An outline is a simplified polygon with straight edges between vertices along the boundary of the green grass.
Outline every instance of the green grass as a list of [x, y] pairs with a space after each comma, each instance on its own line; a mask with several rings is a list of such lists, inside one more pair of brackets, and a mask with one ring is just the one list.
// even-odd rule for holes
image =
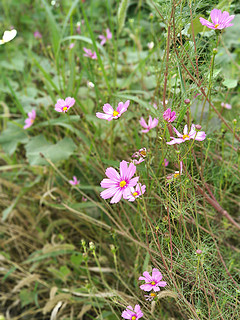
[[[240, 319], [239, 258], [239, 106], [240, 90], [238, 85], [240, 54], [239, 34], [240, 20], [240, 7], [238, 2], [179, 2], [176, 7], [172, 1], [117, 1], [111, 0], [59, 1], [53, 6], [50, 1], [8, 1], [0, 3], [0, 24], [2, 32], [13, 26], [19, 31], [16, 38], [0, 47], [1, 80], [0, 85], [1, 126], [0, 143], [0, 205], [2, 214], [0, 228], [0, 318], [5, 319], [97, 319], [112, 320], [121, 319], [122, 312], [129, 305], [140, 304], [145, 319], [212, 319]], [[147, 148], [146, 160], [137, 166], [137, 177], [147, 187], [144, 196], [131, 203], [125, 200], [113, 205], [100, 197], [100, 183], [105, 177], [105, 170], [111, 166], [117, 169], [122, 160], [130, 161], [132, 153], [143, 147]], [[170, 146], [166, 145], [173, 133], [171, 126], [165, 125], [162, 115], [167, 106], [176, 112], [178, 117], [173, 124], [181, 133], [185, 124], [200, 124], [208, 136], [204, 141]], [[146, 301], [138, 279], [145, 270], [151, 271], [153, 267], [159, 269], [168, 285], [162, 289], [156, 301]], [[207, 18], [214, 7], [235, 14], [234, 26], [227, 28], [217, 37], [214, 31], [209, 31], [199, 23], [199, 16]], [[130, 99], [129, 109], [117, 120], [108, 122], [95, 116], [106, 102], [115, 106]], [[54, 109], [57, 99], [73, 96], [77, 103], [65, 114], [57, 113]], [[146, 120], [149, 115], [159, 118], [159, 126], [142, 135], [139, 121], [142, 115]], [[24, 121], [32, 109], [36, 110], [37, 116], [32, 126], [23, 131]], [[168, 184], [166, 176], [178, 170], [181, 159], [184, 164], [183, 174]], [[102, 47], [98, 36], [106, 31], [109, 27], [114, 37]], [[84, 57], [83, 46], [97, 52], [97, 61]], [[72, 188], [68, 182], [75, 175], [81, 180], [78, 186]], [[221, 107], [222, 102], [232, 104], [232, 109], [228, 110]], [[42, 34], [42, 39], [35, 39], [33, 34], [38, 29]], [[81, 21], [81, 34], [76, 33], [77, 21]], [[87, 85], [88, 81], [95, 83], [93, 89]], [[152, 40], [155, 46], [149, 50], [148, 45]], [[165, 158], [170, 162], [166, 168], [163, 164]], [[75, 47], [68, 49], [71, 42], [75, 42]], [[196, 254], [197, 249], [203, 250], [201, 255]], [[190, 104], [185, 104], [184, 99], [190, 99]]]

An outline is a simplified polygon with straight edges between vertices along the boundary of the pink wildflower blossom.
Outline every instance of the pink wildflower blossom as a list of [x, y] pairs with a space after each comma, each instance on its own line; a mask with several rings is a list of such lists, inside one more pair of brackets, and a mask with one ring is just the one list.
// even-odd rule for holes
[[84, 56], [85, 56], [92, 59], [97, 59], [97, 57], [96, 52], [92, 52], [91, 49], [88, 49], [84, 47], [83, 49], [85, 52]]
[[82, 197], [82, 202], [87, 202], [87, 198], [83, 196]]
[[146, 133], [150, 131], [149, 130], [157, 126], [158, 124], [158, 119], [154, 118], [153, 121], [151, 116], [149, 116], [148, 125], [142, 116], [139, 122], [143, 128], [144, 128], [146, 129], [141, 131], [142, 133]]
[[221, 103], [221, 105], [224, 109], [225, 108], [229, 110], [233, 108], [232, 107], [230, 104], [225, 103]]
[[145, 193], [146, 189], [146, 186], [144, 185], [140, 185], [142, 184], [138, 183], [135, 188], [133, 187], [130, 188], [130, 192], [128, 196], [127, 195], [127, 200], [131, 202], [135, 201], [136, 199], [137, 198], [138, 198]]
[[164, 287], [168, 284], [164, 281], [160, 281], [162, 280], [162, 275], [160, 271], [156, 268], [153, 268], [152, 272], [152, 276], [150, 276], [150, 275], [147, 271], [143, 272], [143, 276], [140, 276], [138, 280], [144, 280], [145, 282], [145, 284], [141, 285], [140, 288], [145, 291], [150, 291], [153, 289], [154, 292], [160, 291], [160, 288], [158, 287]]
[[58, 112], [62, 112], [66, 113], [75, 103], [75, 99], [70, 97], [68, 97], [64, 100], [62, 99], [58, 99], [56, 104], [55, 105], [55, 110]]
[[221, 30], [227, 27], [233, 26], [232, 22], [231, 24], [230, 22], [234, 19], [235, 15], [231, 15], [231, 17], [227, 11], [224, 11], [222, 14], [221, 10], [217, 9], [213, 9], [210, 14], [210, 18], [211, 16], [212, 23], [205, 19], [201, 17], [200, 16], [200, 21], [202, 25], [206, 26], [211, 29], [217, 30]]
[[108, 39], [112, 39], [112, 34], [109, 29], [108, 27], [106, 30], [106, 36], [104, 35], [99, 35], [100, 40], [101, 40], [100, 44], [103, 46], [107, 41]]
[[73, 49], [75, 45], [75, 43], [70, 43], [69, 48], [69, 49]]
[[196, 125], [192, 124], [190, 132], [188, 132], [188, 127], [186, 124], [184, 127], [183, 135], [178, 132], [176, 128], [173, 127], [173, 129], [177, 135], [178, 137], [179, 138], [170, 137], [172, 140], [169, 142], [167, 142], [168, 145], [179, 144], [188, 140], [194, 139], [198, 141], [203, 141], [206, 137], [206, 133], [203, 131], [196, 131], [195, 126]]
[[170, 182], [174, 179], [179, 177], [179, 175], [182, 175], [183, 163], [184, 162], [180, 161], [180, 171], [176, 171], [172, 174], [170, 174], [165, 178]]
[[136, 166], [137, 165], [145, 161], [145, 159], [140, 157], [138, 160], [134, 159], [133, 161], [132, 159], [132, 164], [133, 162]]
[[78, 178], [75, 176], [73, 176], [73, 180], [69, 180], [69, 183], [72, 185], [78, 185], [80, 182], [81, 181], [76, 179]]
[[146, 148], [142, 148], [140, 149], [133, 154], [132, 156], [133, 158], [144, 157], [144, 159], [147, 155], [147, 149]]
[[112, 197], [113, 197], [110, 202], [111, 203], [116, 203], [120, 201], [122, 197], [126, 200], [128, 196], [130, 191], [129, 188], [133, 187], [137, 184], [139, 177], [132, 178], [134, 175], [136, 171], [136, 166], [132, 163], [129, 164], [129, 168], [126, 161], [121, 161], [120, 164], [120, 175], [114, 168], [110, 167], [106, 169], [106, 176], [110, 179], [103, 179], [101, 182], [101, 187], [103, 188], [107, 188], [107, 189], [101, 192], [100, 196], [104, 199], [108, 199]]
[[135, 305], [134, 310], [133, 310], [132, 306], [127, 306], [126, 311], [125, 309], [122, 313], [122, 317], [125, 319], [132, 320], [137, 320], [141, 318], [142, 316], [143, 318], [143, 314], [141, 310], [139, 305]]
[[169, 163], [169, 162], [165, 157], [163, 164], [166, 168], [167, 167]]
[[38, 30], [34, 32], [34, 37], [37, 39], [41, 39], [42, 37], [42, 35]]
[[164, 120], [168, 122], [168, 123], [173, 122], [176, 118], [176, 112], [174, 111], [171, 112], [171, 110], [169, 107], [163, 114], [163, 116]]
[[23, 128], [24, 130], [32, 126], [33, 123], [36, 117], [36, 111], [33, 109], [32, 111], [28, 113], [28, 117], [25, 121], [25, 126]]
[[156, 299], [154, 298], [158, 295], [157, 294], [153, 292], [148, 295], [144, 295], [144, 296], [147, 302], [148, 301], [152, 301], [154, 299]]
[[201, 249], [197, 249], [196, 252], [197, 255], [201, 255], [202, 254], [202, 250]]
[[103, 110], [106, 113], [103, 113], [97, 112], [96, 115], [98, 118], [103, 119], [110, 121], [114, 119], [116, 119], [120, 117], [124, 112], [126, 112], [128, 107], [130, 103], [130, 100], [127, 100], [125, 103], [121, 102], [118, 105], [117, 109], [115, 111], [113, 108], [109, 103], [105, 104], [104, 103]]

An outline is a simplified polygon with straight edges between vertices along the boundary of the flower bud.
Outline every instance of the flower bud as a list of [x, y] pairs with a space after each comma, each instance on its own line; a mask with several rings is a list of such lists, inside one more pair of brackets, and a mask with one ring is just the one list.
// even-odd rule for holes
[[188, 103], [189, 105], [191, 101], [190, 100], [190, 99], [186, 99], [185, 98], [184, 103], [188, 105]]
[[197, 255], [201, 255], [202, 254], [202, 250], [198, 249], [197, 248], [196, 253]]
[[233, 119], [232, 121], [235, 126], [237, 123], [237, 119]]
[[198, 124], [195, 126], [196, 130], [201, 130], [202, 127], [200, 127], [202, 126]]
[[92, 242], [90, 242], [89, 245], [90, 250], [95, 250], [95, 244]]
[[213, 48], [213, 54], [217, 54], [218, 53], [218, 49], [217, 48]]

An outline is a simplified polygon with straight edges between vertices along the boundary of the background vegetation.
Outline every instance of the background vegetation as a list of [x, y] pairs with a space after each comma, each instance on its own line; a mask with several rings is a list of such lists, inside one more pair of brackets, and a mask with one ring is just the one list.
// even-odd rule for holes
[[[240, 54], [239, 30], [240, 26], [240, 5], [238, 1], [181, 1], [142, 0], [120, 1], [110, 0], [60, 1], [2, 0], [0, 6], [0, 19], [1, 33], [12, 26], [18, 31], [17, 38], [0, 47], [0, 103], [1, 107], [0, 164], [0, 206], [2, 210], [0, 229], [0, 309], [3, 319], [99, 319], [110, 320], [121, 319], [121, 314], [128, 304], [140, 304], [145, 319], [240, 319], [239, 298], [239, 175], [238, 158], [240, 89], [238, 85]], [[133, 203], [122, 201], [114, 205], [100, 198], [100, 182], [105, 176], [105, 169], [110, 166], [118, 167], [121, 160], [130, 161], [131, 155], [141, 147], [147, 147], [148, 155], [145, 162], [137, 166], [138, 175], [147, 187], [143, 198]], [[165, 99], [178, 116], [175, 124], [181, 133], [185, 124], [200, 123], [208, 138], [191, 148], [185, 143], [176, 148], [165, 144], [171, 139], [162, 117]], [[138, 276], [153, 267], [159, 268], [168, 284], [162, 291], [156, 303], [147, 302], [139, 286]], [[236, 15], [232, 27], [226, 28], [219, 36], [199, 23], [199, 16], [208, 18], [211, 10], [216, 7]], [[108, 102], [115, 106], [120, 102], [130, 99], [129, 109], [119, 120], [108, 122], [94, 116]], [[143, 135], [138, 121], [142, 115], [145, 119], [150, 115], [159, 118], [159, 127]], [[70, 96], [76, 98], [76, 105], [65, 114], [59, 114], [54, 109], [57, 100]], [[184, 160], [184, 174], [167, 185], [166, 175], [178, 170], [180, 157]], [[34, 124], [27, 130], [22, 129], [27, 115], [34, 107], [37, 114]], [[98, 36], [109, 27], [114, 37], [101, 47]], [[98, 59], [92, 60], [83, 56], [83, 46], [96, 51]], [[80, 179], [80, 185], [72, 188], [68, 181], [74, 175]], [[220, 106], [222, 102], [232, 104], [231, 111]], [[37, 29], [43, 37], [37, 40], [33, 35]], [[162, 165], [165, 157], [170, 161], [168, 168]], [[81, 22], [81, 32], [77, 33], [77, 21]], [[149, 42], [154, 42], [154, 47], [149, 49]], [[197, 249], [203, 252], [199, 255], [195, 254]], [[191, 99], [188, 106], [184, 99]], [[95, 87], [87, 85], [90, 80]]]

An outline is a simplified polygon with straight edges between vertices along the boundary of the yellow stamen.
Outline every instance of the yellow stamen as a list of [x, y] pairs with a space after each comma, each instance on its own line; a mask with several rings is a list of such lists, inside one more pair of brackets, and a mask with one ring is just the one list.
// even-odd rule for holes
[[153, 281], [149, 284], [154, 285], [156, 284], [155, 281]]
[[182, 139], [183, 138], [184, 139], [189, 138], [189, 135], [183, 135]]
[[132, 194], [135, 198], [138, 194], [138, 192], [135, 192]]
[[219, 25], [220, 24], [217, 24], [213, 27], [217, 28]]
[[130, 319], [133, 320], [137, 319], [136, 318], [136, 316], [134, 316]]
[[118, 115], [120, 113], [114, 110], [113, 113], [113, 115], [114, 117]]
[[64, 111], [68, 110], [68, 107], [67, 106], [63, 107], [62, 111], [63, 110]]
[[177, 178], [179, 175], [179, 173], [175, 173], [174, 176], [174, 178]]
[[146, 151], [144, 150], [139, 153], [143, 156], [146, 156]]
[[156, 293], [150, 293], [150, 296], [155, 297], [156, 297]]
[[125, 182], [124, 180], [120, 182], [120, 187], [123, 188], [126, 184], [126, 180]]

